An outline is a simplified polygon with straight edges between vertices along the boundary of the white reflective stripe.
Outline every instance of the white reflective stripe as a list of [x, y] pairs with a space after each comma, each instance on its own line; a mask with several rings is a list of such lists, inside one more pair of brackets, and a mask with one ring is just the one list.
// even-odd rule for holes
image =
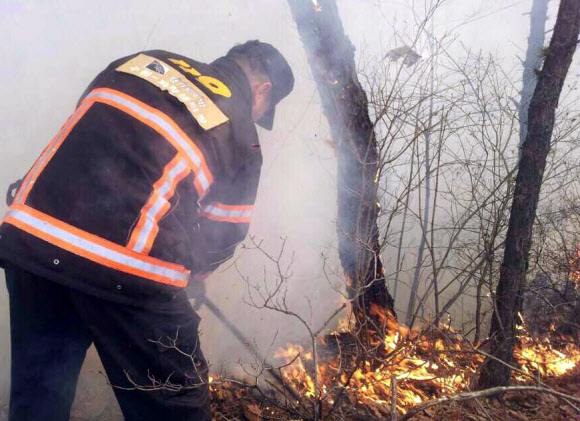
[[182, 172], [187, 169], [187, 163], [183, 158], [169, 171], [168, 175], [168, 179], [166, 183], [162, 185], [159, 191], [160, 196], [165, 197], [166, 195], [173, 185], [176, 177]]
[[187, 282], [189, 274], [140, 260], [113, 250], [76, 235], [49, 223], [18, 209], [10, 209], [7, 213], [7, 217], [11, 217], [31, 227], [71, 245], [79, 248], [97, 256], [137, 270], [179, 281]]
[[150, 121], [159, 126], [171, 136], [179, 145], [197, 167], [196, 175], [205, 192], [210, 186], [207, 176], [204, 172], [202, 165], [202, 157], [199, 156], [191, 146], [188, 140], [184, 139], [174, 128], [163, 119], [157, 115], [148, 111], [137, 104], [122, 97], [106, 92], [93, 92], [87, 96], [87, 99], [98, 98], [103, 98], [117, 103], [131, 109], [133, 111], [145, 119]]
[[135, 252], [142, 252], [152, 231], [157, 223], [157, 216], [165, 203], [168, 203], [166, 196], [174, 185], [176, 177], [185, 170], [187, 169], [187, 162], [184, 160], [180, 160], [168, 173], [168, 180], [159, 188], [158, 192], [159, 196], [151, 208], [149, 208], [145, 216], [146, 222], [143, 228], [133, 249]]
[[64, 135], [75, 121], [79, 113], [83, 112], [87, 107], [91, 105], [90, 103], [83, 103], [71, 116], [59, 132], [57, 136], [50, 144], [44, 153], [39, 158], [31, 170], [30, 174], [25, 178], [29, 181], [25, 183], [19, 188], [19, 193], [15, 199], [15, 203], [21, 203], [22, 197], [29, 184], [34, 182], [38, 174], [39, 169], [41, 168], [48, 157], [53, 154], [61, 142]]
[[252, 213], [252, 209], [225, 209], [218, 207], [214, 204], [210, 204], [203, 208], [203, 212], [220, 217], [241, 218], [250, 218]]
[[[156, 221], [152, 219], [154, 216], [150, 216], [149, 211], [146, 217], [146, 221], [135, 245], [133, 248], [134, 251], [141, 253], [146, 245], [147, 239], [155, 226], [156, 226]], [[157, 208], [156, 213], [160, 210], [164, 202], [168, 201], [162, 198], [159, 198], [153, 206]]]

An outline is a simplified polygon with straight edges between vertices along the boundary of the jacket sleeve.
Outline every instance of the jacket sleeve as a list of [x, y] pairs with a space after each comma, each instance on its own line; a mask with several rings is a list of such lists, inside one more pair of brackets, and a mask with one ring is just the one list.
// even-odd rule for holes
[[254, 163], [249, 163], [240, 170], [233, 178], [216, 182], [207, 197], [200, 203], [199, 216], [197, 224], [194, 228], [192, 242], [192, 256], [194, 273], [205, 273], [214, 271], [218, 266], [232, 257], [237, 245], [244, 240], [248, 232], [253, 212], [260, 172], [259, 166]]
[[219, 265], [232, 257], [237, 245], [244, 240], [248, 232], [253, 212], [259, 181], [262, 162], [262, 157], [254, 124], [250, 121], [241, 121], [234, 119], [231, 123], [213, 131], [211, 143], [212, 154], [220, 165], [209, 192], [199, 203], [198, 216], [191, 239], [192, 251], [193, 274], [206, 273], [215, 270]]

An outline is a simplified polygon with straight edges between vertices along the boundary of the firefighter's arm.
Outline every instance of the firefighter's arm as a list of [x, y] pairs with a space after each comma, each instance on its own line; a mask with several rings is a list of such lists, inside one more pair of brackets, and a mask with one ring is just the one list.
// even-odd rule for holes
[[244, 240], [248, 232], [253, 205], [245, 204], [236, 204], [213, 201], [202, 206], [198, 224], [195, 228], [192, 240], [192, 256], [194, 273], [206, 276], [232, 257], [238, 244]]
[[238, 99], [237, 107], [234, 111], [231, 104], [221, 104], [218, 97], [216, 104], [231, 117], [229, 122], [213, 129], [202, 139], [204, 148], [208, 157], [214, 180], [208, 194], [200, 200], [197, 222], [192, 234], [192, 273], [210, 273], [223, 263], [232, 257], [237, 246], [246, 238], [251, 220], [261, 171], [262, 158], [255, 126], [251, 120], [250, 104]]
[[192, 273], [187, 289], [187, 296], [196, 299], [196, 305], [200, 304], [199, 297], [205, 294], [205, 280], [223, 263], [232, 257], [238, 244], [242, 242], [247, 235], [252, 216], [257, 187], [258, 179], [253, 177], [248, 178], [247, 174], [241, 174], [235, 178], [236, 183], [218, 181], [213, 185], [209, 194], [200, 204], [197, 221], [192, 230], [190, 241], [191, 247]]
[[218, 266], [232, 257], [238, 244], [246, 238], [252, 218], [259, 179], [261, 161], [253, 163], [249, 160], [248, 165], [241, 167], [239, 171], [226, 179], [218, 181], [212, 188], [209, 195], [200, 204], [199, 217], [192, 236], [192, 256], [194, 273], [206, 273], [214, 271]]

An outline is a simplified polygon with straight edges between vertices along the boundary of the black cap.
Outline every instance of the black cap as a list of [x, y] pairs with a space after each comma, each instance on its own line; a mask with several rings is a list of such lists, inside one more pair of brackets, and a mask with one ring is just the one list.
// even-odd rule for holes
[[234, 47], [229, 51], [227, 55], [234, 54], [240, 54], [249, 57], [255, 57], [259, 59], [272, 84], [271, 93], [271, 107], [257, 123], [268, 130], [272, 130], [275, 112], [275, 106], [292, 91], [294, 84], [294, 77], [290, 66], [286, 60], [278, 50], [270, 44], [254, 40]]

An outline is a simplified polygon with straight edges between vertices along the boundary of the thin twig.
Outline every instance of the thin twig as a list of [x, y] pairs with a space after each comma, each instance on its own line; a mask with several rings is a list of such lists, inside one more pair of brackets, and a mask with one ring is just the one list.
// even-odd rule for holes
[[391, 408], [390, 412], [391, 416], [391, 421], [397, 421], [397, 405], [396, 407], [397, 399], [397, 380], [396, 376], [392, 376], [391, 379]]
[[[408, 420], [417, 414], [431, 407], [445, 403], [452, 402], [457, 402], [486, 397], [488, 397], [502, 393], [514, 391], [533, 391], [548, 394], [580, 404], [580, 399], [570, 395], [565, 394], [549, 388], [533, 386], [500, 386], [473, 392], [466, 392], [440, 398], [425, 402], [424, 404], [417, 406], [408, 411], [399, 421], [406, 421]], [[569, 404], [570, 406], [580, 414], [580, 408], [570, 403]]]

